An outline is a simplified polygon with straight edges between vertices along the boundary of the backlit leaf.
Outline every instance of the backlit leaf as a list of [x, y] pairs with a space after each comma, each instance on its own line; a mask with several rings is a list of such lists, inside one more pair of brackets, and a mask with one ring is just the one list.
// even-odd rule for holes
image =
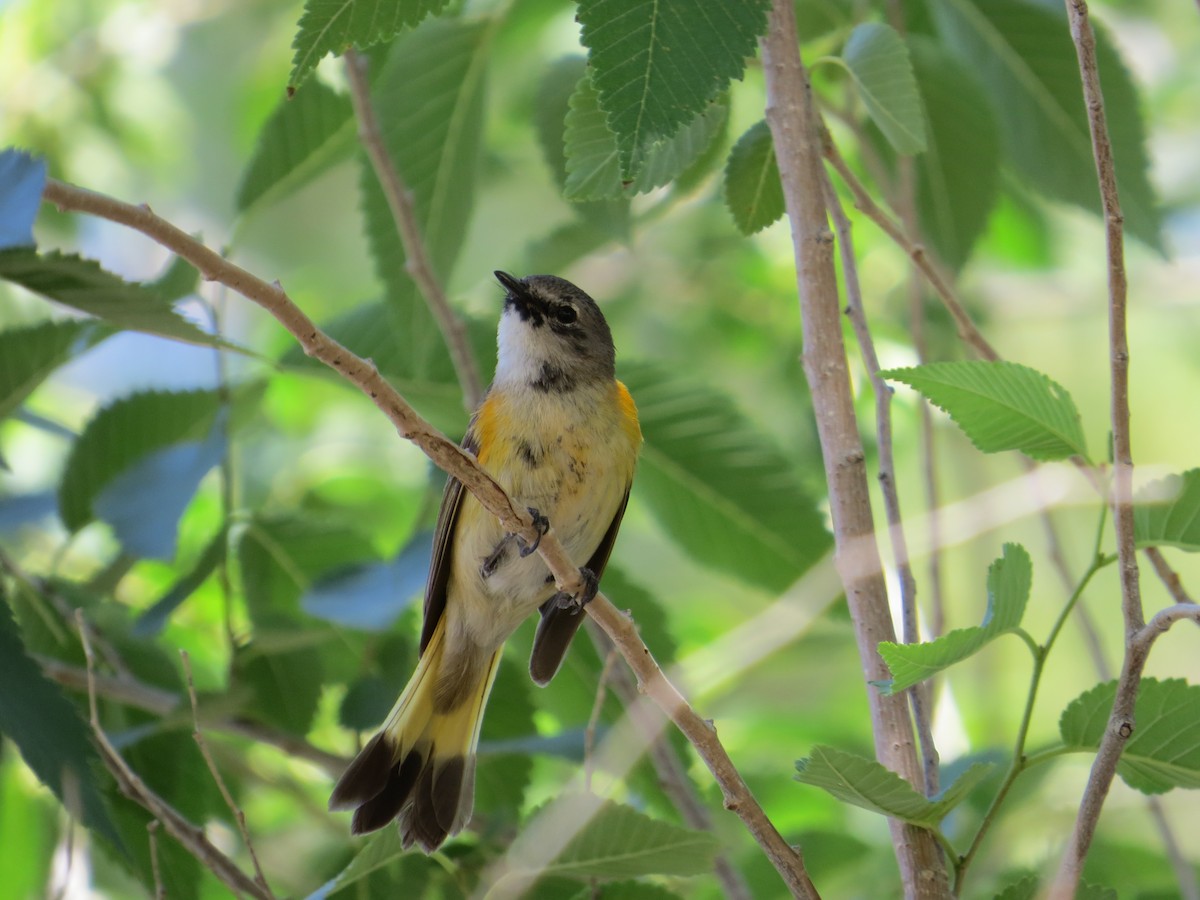
[[926, 132], [921, 100], [908, 51], [902, 38], [894, 29], [881, 23], [867, 22], [854, 28], [844, 47], [842, 59], [872, 120], [899, 154], [910, 155], [923, 151], [926, 146]]
[[1139, 493], [1134, 505], [1134, 534], [1138, 547], [1171, 546], [1191, 552], [1200, 551], [1200, 469], [1191, 469], [1179, 475], [1173, 475], [1148, 485]]
[[919, 391], [933, 404], [946, 411], [977, 448], [988, 453], [1016, 449], [1035, 459], [1045, 461], [1062, 459], [1075, 455], [1088, 458], [1078, 412], [1068, 392], [1047, 376], [1029, 367], [1007, 362], [962, 361], [930, 364], [911, 368], [889, 370], [879, 373], [885, 378], [907, 384]]

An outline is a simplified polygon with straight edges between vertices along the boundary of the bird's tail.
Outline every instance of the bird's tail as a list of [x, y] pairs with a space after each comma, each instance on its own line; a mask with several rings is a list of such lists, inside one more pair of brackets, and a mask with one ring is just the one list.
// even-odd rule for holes
[[455, 693], [464, 698], [448, 709], [438, 701], [436, 691], [445, 649], [445, 617], [441, 618], [411, 678], [381, 731], [364, 746], [334, 787], [329, 803], [331, 809], [355, 809], [351, 829], [355, 835], [377, 830], [397, 818], [404, 848], [416, 843], [430, 853], [449, 836], [458, 833], [470, 819], [473, 808], [475, 757], [484, 710], [501, 654], [497, 650], [468, 691]]

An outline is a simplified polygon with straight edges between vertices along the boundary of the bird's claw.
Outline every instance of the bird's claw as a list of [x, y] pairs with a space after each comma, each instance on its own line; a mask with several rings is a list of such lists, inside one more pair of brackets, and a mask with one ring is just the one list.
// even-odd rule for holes
[[583, 610], [595, 597], [598, 592], [598, 578], [591, 569], [582, 566], [579, 571], [583, 585], [582, 590], [577, 594], [572, 594], [566, 591], [560, 591], [553, 596], [550, 601], [553, 606], [560, 609], [569, 610], [577, 613]]
[[518, 540], [521, 544], [520, 555], [522, 558], [527, 557], [537, 551], [542, 537], [549, 531], [550, 525], [548, 518], [540, 513], [536, 508], [528, 507], [527, 509], [533, 520], [533, 524], [537, 532], [537, 537], [530, 545], [522, 538], [518, 535]]

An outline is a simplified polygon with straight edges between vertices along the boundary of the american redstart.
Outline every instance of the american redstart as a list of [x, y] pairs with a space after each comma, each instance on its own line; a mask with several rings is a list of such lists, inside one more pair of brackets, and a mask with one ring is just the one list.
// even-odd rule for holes
[[429, 853], [466, 825], [472, 815], [475, 757], [484, 710], [506, 640], [534, 610], [541, 611], [530, 660], [531, 679], [543, 686], [553, 678], [583, 617], [582, 608], [595, 594], [623, 516], [642, 439], [635, 405], [625, 386], [615, 378], [615, 352], [610, 330], [597, 304], [579, 288], [557, 276], [535, 275], [519, 279], [498, 270], [494, 275], [507, 291], [498, 331], [498, 359], [493, 383], [470, 423], [462, 443], [519, 505], [529, 508], [542, 531], [551, 526], [572, 560], [581, 566], [586, 588], [578, 597], [560, 593], [535, 547], [510, 534], [452, 477], [447, 482], [437, 523], [425, 597], [420, 662], [384, 725], [355, 758], [332, 791], [330, 809], [355, 809], [351, 829], [356, 834], [374, 831], [398, 817], [403, 846], [417, 844]]

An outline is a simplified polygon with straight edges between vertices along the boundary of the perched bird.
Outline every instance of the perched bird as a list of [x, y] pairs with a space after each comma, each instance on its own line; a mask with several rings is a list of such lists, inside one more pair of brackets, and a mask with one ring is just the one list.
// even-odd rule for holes
[[467, 431], [462, 443], [519, 505], [529, 508], [543, 533], [549, 526], [583, 574], [586, 588], [578, 597], [559, 593], [544, 562], [516, 536], [509, 533], [452, 477], [445, 486], [425, 595], [420, 662], [384, 725], [355, 758], [332, 791], [330, 809], [355, 809], [351, 829], [356, 834], [377, 830], [396, 818], [405, 848], [415, 843], [430, 853], [469, 822], [473, 807], [475, 757], [484, 710], [506, 640], [534, 610], [541, 611], [529, 666], [533, 681], [543, 686], [553, 678], [583, 617], [582, 608], [595, 594], [623, 516], [642, 439], [635, 405], [625, 386], [615, 378], [615, 352], [610, 330], [597, 304], [580, 289], [558, 276], [534, 275], [519, 279], [498, 270], [495, 275], [506, 291], [498, 332], [498, 358], [494, 380]]

